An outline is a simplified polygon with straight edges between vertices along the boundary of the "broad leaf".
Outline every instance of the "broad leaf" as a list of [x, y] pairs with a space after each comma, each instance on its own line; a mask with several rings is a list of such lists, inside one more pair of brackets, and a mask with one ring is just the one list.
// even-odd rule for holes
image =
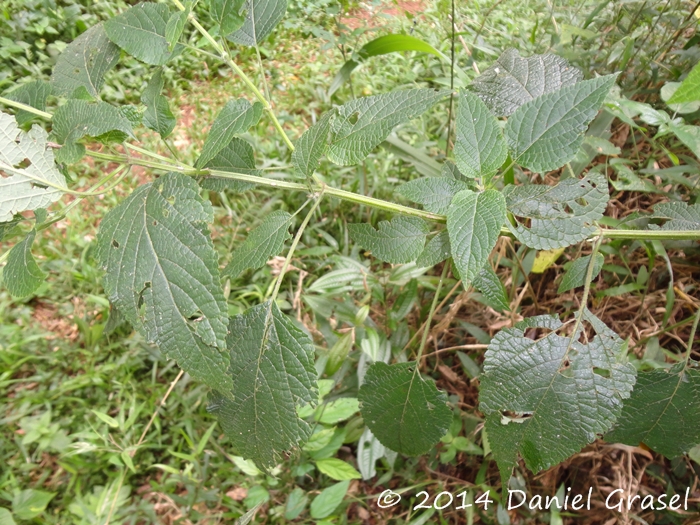
[[451, 250], [448, 231], [446, 230], [442, 230], [437, 234], [426, 244], [424, 249], [416, 261], [416, 267], [431, 267], [445, 260], [451, 256]]
[[345, 480], [330, 486], [321, 491], [315, 498], [311, 504], [310, 509], [310, 514], [313, 519], [318, 520], [322, 519], [331, 515], [342, 502], [348, 490], [350, 481]]
[[495, 64], [485, 70], [470, 86], [487, 105], [496, 116], [508, 116], [525, 103], [538, 97], [578, 83], [582, 78], [581, 71], [572, 66], [564, 59], [552, 54], [536, 55], [526, 58], [522, 58], [517, 50], [508, 49], [499, 58]]
[[158, 68], [145, 89], [141, 96], [141, 102], [147, 106], [147, 108], [143, 116], [143, 122], [145, 126], [155, 131], [165, 138], [171, 133], [176, 124], [176, 119], [170, 109], [168, 99], [161, 94], [164, 84], [164, 80], [162, 76], [162, 69]]
[[[246, 141], [235, 136], [228, 145], [222, 150], [210, 161], [206, 164], [205, 168], [257, 176], [261, 176], [262, 172], [255, 168], [254, 152], [252, 146]], [[254, 187], [254, 183], [219, 177], [213, 175], [204, 179], [200, 184], [203, 188], [219, 192], [227, 190], [235, 192], [242, 192]]]
[[468, 190], [463, 190], [455, 196], [450, 207], [447, 212], [447, 229], [449, 236], [453, 260], [461, 278], [466, 285], [476, 277], [487, 262], [489, 255], [494, 247], [506, 218], [506, 204], [502, 194], [496, 190], [488, 190], [478, 193]]
[[689, 368], [682, 362], [668, 370], [657, 370], [638, 373], [636, 386], [629, 400], [625, 402], [622, 412], [613, 430], [604, 438], [610, 442], [620, 442], [634, 446], [643, 444], [669, 458], [674, 458], [685, 454], [700, 441], [700, 370]]
[[[481, 384], [479, 409], [486, 415], [486, 428], [493, 453], [504, 481], [508, 479], [520, 453], [529, 469], [538, 472], [564, 460], [609, 430], [622, 410], [622, 400], [628, 398], [635, 382], [635, 368], [627, 362], [627, 345], [599, 319], [586, 310], [583, 318], [597, 334], [585, 344], [580, 341], [583, 326], [572, 336], [561, 336], [555, 332], [563, 326], [555, 316], [541, 316], [527, 319], [513, 328], [503, 329], [493, 338], [485, 355]], [[526, 336], [526, 331], [532, 327], [550, 332], [534, 340]]]
[[85, 94], [95, 99], [99, 98], [99, 91], [103, 84], [106, 73], [115, 66], [119, 59], [120, 49], [107, 38], [103, 22], [99, 23], [86, 31], [67, 46], [58, 58], [54, 67], [51, 79], [54, 94], [83, 98]]
[[676, 104], [692, 102], [700, 100], [700, 63], [698, 63], [690, 72], [673, 95], [668, 101], [669, 104]]
[[166, 63], [172, 54], [166, 35], [166, 29], [170, 16], [168, 5], [150, 2], [141, 2], [122, 13], [106, 21], [104, 27], [108, 38], [126, 52], [141, 61], [153, 65], [162, 65]]
[[356, 99], [337, 108], [337, 116], [332, 124], [332, 138], [327, 157], [337, 164], [350, 165], [359, 163], [377, 146], [386, 139], [393, 128], [403, 122], [419, 116], [449, 94], [445, 91], [430, 89], [410, 89]]
[[[46, 109], [46, 101], [48, 96], [51, 92], [51, 85], [43, 80], [35, 80], [35, 81], [23, 84], [4, 95], [8, 99], [13, 100], [43, 111]], [[15, 117], [18, 125], [22, 126], [38, 116], [25, 110], [17, 110]]]
[[677, 118], [676, 120], [667, 124], [667, 129], [675, 135], [683, 144], [687, 146], [696, 157], [700, 158], [700, 127], [686, 124], [684, 124]]
[[116, 107], [101, 101], [93, 103], [83, 100], [71, 99], [61, 106], [54, 112], [51, 138], [62, 146], [56, 153], [56, 161], [70, 164], [79, 161], [85, 154], [86, 150], [84, 145], [76, 142], [85, 136], [105, 142], [120, 142], [133, 135], [131, 122]]
[[200, 156], [194, 165], [199, 168], [203, 167], [228, 145], [237, 133], [243, 132], [258, 122], [262, 114], [262, 106], [258, 101], [251, 105], [246, 99], [230, 100], [219, 113], [211, 127], [206, 139]]
[[110, 301], [131, 324], [150, 342], [156, 344], [167, 357], [175, 359], [181, 367], [193, 377], [214, 388], [229, 392], [232, 378], [226, 373], [229, 359], [225, 352], [227, 328], [227, 308], [220, 282], [217, 257], [206, 224], [214, 219], [211, 204], [199, 196], [199, 188], [192, 178], [176, 173], [170, 173], [153, 182], [140, 186], [118, 206], [109, 212], [101, 222], [97, 239], [98, 257], [105, 269], [104, 287]]
[[515, 111], [506, 124], [505, 134], [513, 159], [522, 166], [538, 173], [556, 169], [573, 159], [583, 142], [585, 130], [594, 117], [618, 76], [614, 74], [583, 81], [555, 92], [543, 95], [523, 105]]
[[[519, 186], [509, 185], [502, 191], [506, 199], [508, 209], [515, 217], [516, 225], [507, 224], [518, 240], [530, 247], [540, 250], [550, 250], [565, 247], [582, 241], [596, 232], [595, 222], [603, 216], [609, 198], [606, 177], [600, 173], [592, 171], [580, 179], [572, 178], [561, 181], [556, 186], [538, 185]], [[525, 220], [529, 220], [529, 226], [525, 226]]]
[[16, 492], [12, 500], [12, 508], [14, 516], [21, 520], [31, 520], [43, 513], [50, 502], [57, 494], [34, 489], [27, 489]]
[[394, 451], [411, 456], [421, 455], [429, 451], [447, 431], [452, 420], [452, 414], [446, 403], [447, 399], [446, 395], [438, 390], [433, 382], [422, 378], [420, 373], [414, 368], [418, 365], [414, 362], [389, 365], [381, 362], [375, 362], [368, 369], [358, 395], [361, 405], [361, 412], [366, 424], [383, 445]]
[[44, 281], [46, 276], [38, 266], [31, 252], [31, 248], [36, 235], [36, 230], [32, 230], [25, 239], [15, 245], [10, 251], [8, 255], [7, 262], [2, 272], [3, 281], [7, 289], [13, 297], [18, 298], [26, 297], [33, 294]]
[[[559, 286], [557, 292], [559, 294], [566, 292], [577, 287], [584, 286], [591, 257], [590, 256], [581, 257], [575, 260], [568, 269]], [[604, 256], [601, 254], [596, 254], [592, 275], [592, 279], [598, 276], [604, 262]]]
[[348, 227], [351, 238], [362, 247], [372, 252], [373, 256], [380, 260], [393, 264], [407, 263], [415, 260], [421, 253], [425, 244], [425, 239], [429, 231], [427, 224], [421, 218], [396, 216], [390, 221], [380, 221], [377, 231], [369, 224], [349, 224]]
[[505, 162], [507, 157], [507, 148], [501, 128], [496, 119], [482, 100], [477, 96], [467, 91], [461, 91], [459, 98], [459, 103], [456, 115], [456, 137], [454, 148], [456, 164], [462, 174], [468, 178], [481, 179], [486, 183]]
[[413, 202], [421, 204], [427, 210], [433, 213], [444, 215], [447, 211], [453, 198], [458, 192], [470, 188], [465, 182], [445, 177], [429, 177], [413, 180], [401, 185], [398, 189], [397, 192]]
[[241, 27], [246, 19], [244, 9], [245, 0], [210, 0], [209, 5], [209, 11], [214, 21], [220, 25], [220, 29], [219, 33], [222, 35], [228, 35]]
[[245, 4], [246, 17], [242, 27], [226, 37], [235, 43], [247, 46], [254, 46], [260, 43], [269, 35], [285, 15], [287, 7], [287, 0], [247, 0]]
[[303, 134], [297, 142], [292, 157], [296, 170], [302, 177], [312, 177], [314, 172], [318, 167], [321, 158], [325, 153], [328, 147], [328, 140], [332, 121], [335, 115], [335, 111], [329, 111], [323, 115], [319, 121], [308, 129]]
[[661, 229], [670, 230], [700, 230], [700, 203], [689, 205], [684, 202], [669, 202], [655, 205], [652, 217], [667, 219]]
[[501, 312], [510, 310], [510, 306], [507, 293], [503, 284], [489, 264], [486, 264], [472, 281], [472, 285], [483, 295], [486, 303], [497, 311]]
[[[13, 116], [0, 112], [0, 222], [11, 221], [15, 214], [28, 210], [34, 210], [47, 207], [61, 197], [62, 192], [59, 188], [65, 186], [65, 178], [56, 168], [53, 151], [47, 144], [47, 133], [36, 124], [27, 134], [19, 129]], [[19, 167], [28, 159], [29, 165], [23, 168]]]
[[236, 278], [247, 269], [256, 269], [265, 265], [269, 259], [282, 251], [285, 242], [290, 236], [288, 232], [293, 217], [287, 212], [279, 210], [271, 213], [264, 218], [258, 226], [251, 231], [242, 245], [235, 249], [231, 260], [222, 273], [224, 277]]
[[318, 470], [332, 479], [338, 481], [356, 479], [360, 479], [362, 476], [352, 465], [340, 459], [334, 458], [320, 459], [316, 463]]
[[165, 31], [165, 37], [170, 51], [173, 51], [184, 30], [188, 18], [190, 13], [190, 8], [188, 3], [185, 10], [173, 13], [168, 20]]
[[308, 423], [298, 417], [296, 411], [297, 407], [317, 400], [317, 375], [314, 365], [314, 347], [312, 339], [278, 309], [276, 303], [269, 302], [250, 308], [246, 312], [231, 319], [227, 341], [230, 352], [230, 367], [233, 386], [229, 400], [217, 393], [210, 408], [217, 416], [234, 449], [238, 455], [254, 460], [257, 465], [265, 469], [273, 468], [281, 458], [281, 454], [294, 448], [309, 437], [311, 429]]

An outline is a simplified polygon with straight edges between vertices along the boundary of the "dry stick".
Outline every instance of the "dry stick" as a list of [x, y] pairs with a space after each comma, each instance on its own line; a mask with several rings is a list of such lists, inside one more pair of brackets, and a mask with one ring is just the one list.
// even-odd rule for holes
[[700, 7], [700, 0], [692, 9], [684, 21], [674, 34], [669, 44], [668, 45], [664, 44], [660, 47], [667, 47], [662, 53], [657, 60], [657, 62], [661, 62], [665, 57], [671, 49], [680, 36], [687, 27], [687, 25], [690, 21], [694, 14]]
[[428, 357], [447, 352], [458, 350], [484, 350], [488, 348], [489, 344], [466, 344], [464, 345], [459, 345], [446, 348], [439, 349], [432, 352], [428, 354], [423, 355], [422, 358], [424, 359]]

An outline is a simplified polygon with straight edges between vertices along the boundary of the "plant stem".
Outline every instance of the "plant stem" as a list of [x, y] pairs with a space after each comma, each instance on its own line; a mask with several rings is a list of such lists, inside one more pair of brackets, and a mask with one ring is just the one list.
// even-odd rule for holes
[[[430, 331], [430, 327], [435, 311], [436, 311], [441, 289], [450, 266], [449, 259], [443, 263], [443, 268], [438, 285], [434, 294], [433, 301], [426, 320], [419, 349], [415, 360], [419, 361], [423, 354], [428, 338]], [[416, 366], [417, 371], [420, 366]]]
[[52, 118], [51, 114], [37, 109], [19, 102], [14, 101], [0, 96], [0, 103], [4, 104], [8, 106], [23, 110], [44, 118], [51, 120]]
[[596, 257], [603, 239], [600, 235], [594, 242], [593, 248], [591, 253], [584, 283], [584, 289], [579, 312], [577, 316], [569, 343], [566, 351], [567, 355], [574, 341], [577, 336], [584, 314], [587, 308], [587, 303], [590, 292], [591, 282], [593, 278], [593, 269], [594, 271]]
[[700, 309], [698, 309], [691, 330], [687, 346], [686, 356], [685, 363], [687, 368], [691, 355], [693, 344], [695, 340], [695, 336], [700, 320]]

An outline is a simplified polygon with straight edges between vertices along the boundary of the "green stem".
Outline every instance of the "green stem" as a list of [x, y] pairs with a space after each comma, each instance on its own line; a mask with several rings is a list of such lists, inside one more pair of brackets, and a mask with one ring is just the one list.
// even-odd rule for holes
[[26, 111], [46, 119], [51, 120], [52, 116], [51, 114], [37, 109], [19, 102], [14, 101], [0, 96], [0, 103], [12, 107]]
[[[433, 317], [436, 310], [442, 286], [450, 265], [449, 259], [444, 263], [442, 272], [433, 299], [428, 315], [423, 332], [419, 349], [415, 360], [418, 362], [422, 357], [428, 338]], [[421, 367], [416, 366], [416, 371]]]
[[576, 319], [572, 333], [566, 352], [568, 354], [573, 342], [578, 336], [578, 331], [582, 322], [584, 313], [587, 307], [587, 303], [590, 292], [591, 282], [593, 278], [593, 269], [594, 271], [596, 257], [603, 239], [600, 236], [595, 239], [586, 274], [583, 296], [582, 297], [580, 309]]
[[700, 307], [696, 314], [691, 330], [690, 335], [687, 346], [686, 356], [685, 363], [687, 368], [691, 355], [692, 351], [692, 347], [695, 340], [695, 336], [700, 320]]

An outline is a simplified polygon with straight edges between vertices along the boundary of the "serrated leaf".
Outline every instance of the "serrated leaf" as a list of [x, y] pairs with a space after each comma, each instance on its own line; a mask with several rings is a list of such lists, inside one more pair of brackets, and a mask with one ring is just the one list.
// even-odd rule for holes
[[220, 282], [217, 257], [206, 224], [214, 219], [211, 204], [199, 197], [199, 188], [192, 178], [176, 173], [170, 173], [153, 182], [140, 186], [118, 206], [109, 212], [101, 222], [97, 238], [97, 257], [107, 272], [104, 278], [104, 287], [110, 301], [131, 324], [151, 343], [155, 343], [166, 356], [173, 359], [194, 378], [225, 392], [231, 391], [231, 377], [227, 374], [228, 358], [225, 352], [227, 328], [227, 308]]
[[279, 210], [271, 213], [264, 218], [259, 225], [250, 232], [244, 243], [233, 252], [233, 257], [222, 273], [224, 277], [237, 278], [245, 269], [256, 269], [265, 265], [269, 259], [282, 251], [285, 242], [290, 236], [288, 232], [293, 217], [287, 212]]
[[167, 22], [165, 32], [165, 37], [168, 47], [171, 52], [173, 51], [184, 30], [188, 18], [191, 10], [188, 2], [184, 11], [179, 11], [172, 14]]
[[101, 101], [93, 103], [83, 100], [71, 99], [61, 106], [54, 112], [51, 138], [63, 146], [55, 152], [57, 162], [74, 163], [81, 159], [86, 152], [85, 145], [76, 142], [85, 136], [106, 142], [120, 142], [133, 135], [131, 122], [116, 107]]
[[540, 173], [556, 169], [573, 159], [584, 140], [584, 134], [588, 125], [593, 119], [615, 81], [617, 73], [581, 82], [541, 96], [519, 107], [508, 120], [505, 129], [505, 136], [513, 159], [520, 165], [533, 171]]
[[217, 416], [237, 454], [253, 460], [259, 466], [265, 469], [273, 468], [280, 459], [283, 452], [291, 450], [309, 437], [311, 429], [308, 423], [298, 417], [296, 411], [297, 407], [317, 400], [317, 375], [314, 365], [314, 342], [286, 316], [282, 314], [275, 303], [269, 301], [260, 305], [250, 308], [246, 312], [231, 319], [227, 341], [230, 352], [230, 369], [233, 386], [229, 400], [217, 393], [210, 408]]
[[[594, 223], [603, 216], [609, 198], [606, 177], [600, 173], [591, 170], [582, 179], [572, 178], [563, 180], [555, 186], [537, 185], [514, 186], [509, 184], [503, 191], [508, 209], [515, 217], [515, 225], [507, 224], [517, 239], [529, 247], [541, 250], [550, 250], [568, 246], [577, 243], [594, 234], [598, 230]], [[528, 218], [531, 223], [528, 227], [524, 223]]]
[[244, 99], [230, 100], [219, 113], [211, 127], [206, 139], [200, 156], [194, 165], [199, 168], [206, 165], [222, 150], [228, 145], [237, 133], [243, 132], [258, 122], [262, 114], [262, 106], [258, 101], [253, 104]]
[[164, 80], [162, 76], [162, 68], [158, 68], [150, 80], [146, 88], [141, 96], [141, 102], [147, 106], [147, 108], [143, 116], [143, 121], [144, 125], [160, 134], [162, 138], [166, 138], [172, 131], [176, 124], [176, 119], [170, 109], [167, 98], [161, 94], [164, 84]]
[[667, 220], [661, 228], [665, 230], [700, 230], [700, 203], [690, 205], [684, 202], [669, 202], [667, 203], [661, 203], [654, 206], [653, 218], [662, 218]]
[[448, 231], [446, 230], [442, 230], [431, 239], [426, 245], [423, 251], [417, 259], [416, 264], [417, 267], [431, 267], [445, 260], [451, 256], [451, 250]]
[[475, 179], [482, 179], [485, 183], [493, 176], [504, 163], [507, 157], [507, 146], [498, 122], [486, 105], [477, 95], [464, 90], [460, 93], [456, 117], [456, 135], [454, 150], [456, 165], [464, 176]]
[[693, 67], [693, 68], [688, 75], [683, 81], [679, 87], [668, 101], [669, 104], [676, 104], [692, 102], [700, 100], [700, 62]]
[[[228, 145], [223, 149], [210, 161], [206, 164], [205, 168], [257, 176], [262, 176], [262, 172], [255, 168], [255, 161], [253, 147], [246, 141], [235, 136]], [[201, 182], [201, 186], [206, 189], [219, 192], [227, 190], [239, 193], [247, 190], [255, 186], [254, 184], [249, 182], [223, 178], [213, 175], [206, 178]]]
[[[27, 134], [19, 129], [13, 116], [0, 112], [0, 223], [12, 220], [15, 214], [28, 210], [35, 210], [46, 207], [60, 198], [63, 192], [58, 187], [65, 187], [65, 178], [58, 170], [54, 162], [53, 150], [47, 146], [47, 132], [35, 124]], [[27, 159], [30, 165], [20, 168]]]
[[108, 38], [126, 52], [141, 61], [153, 65], [164, 65], [172, 55], [166, 36], [166, 28], [171, 15], [168, 5], [150, 2], [142, 2], [130, 8], [124, 12], [106, 21], [104, 27]]
[[503, 284], [489, 264], [486, 264], [472, 281], [472, 285], [481, 293], [489, 306], [500, 312], [510, 310], [510, 306], [507, 293]]
[[46, 276], [38, 266], [31, 252], [31, 248], [36, 235], [36, 230], [32, 230], [27, 237], [15, 245], [10, 251], [2, 275], [5, 286], [12, 296], [16, 298], [22, 298], [33, 294], [44, 281]]
[[237, 30], [227, 36], [227, 39], [235, 43], [247, 46], [254, 46], [260, 43], [269, 35], [285, 15], [287, 7], [287, 0], [247, 0], [245, 6], [246, 16], [242, 26]]
[[421, 254], [425, 244], [425, 239], [429, 231], [427, 224], [421, 218], [396, 216], [390, 221], [380, 221], [377, 231], [369, 224], [349, 224], [348, 227], [351, 238], [362, 247], [372, 252], [373, 256], [382, 261], [394, 264], [401, 264], [413, 261]]
[[335, 116], [335, 111], [329, 111], [322, 116], [318, 122], [305, 131], [296, 144], [294, 152], [292, 154], [292, 160], [298, 173], [303, 177], [311, 177], [318, 166], [321, 158], [325, 153], [328, 147], [328, 139], [330, 132], [332, 120]]
[[496, 116], [509, 116], [525, 103], [538, 97], [578, 83], [582, 78], [581, 71], [572, 66], [564, 59], [552, 54], [536, 55], [526, 58], [522, 58], [516, 49], [508, 49], [500, 56], [495, 64], [484, 71], [470, 86], [487, 105]]
[[103, 23], [99, 23], [86, 31], [69, 44], [59, 56], [54, 67], [51, 78], [54, 94], [84, 98], [84, 93], [95, 99], [99, 99], [99, 92], [103, 84], [106, 73], [115, 66], [119, 59], [120, 52], [119, 47], [112, 43], [107, 37]]
[[20, 231], [17, 225], [22, 222], [23, 218], [21, 215], [15, 215], [11, 220], [4, 222], [0, 222], [0, 242], [17, 235]]
[[352, 465], [342, 460], [335, 458], [328, 458], [316, 461], [316, 465], [319, 471], [334, 480], [338, 481], [356, 479], [360, 479], [361, 475]]
[[[582, 325], [573, 337], [557, 335], [556, 331], [564, 325], [554, 316], [539, 316], [500, 331], [492, 340], [486, 353], [481, 380], [479, 409], [485, 414], [489, 442], [503, 479], [507, 481], [520, 453], [529, 469], [538, 472], [566, 459], [610, 429], [622, 410], [622, 400], [628, 398], [635, 382], [635, 368], [627, 362], [626, 343], [596, 317], [586, 310], [582, 317], [597, 334], [585, 344], [580, 341]], [[554, 330], [536, 340], [525, 337], [527, 328]]]
[[450, 207], [447, 212], [447, 227], [454, 263], [465, 286], [477, 276], [486, 263], [491, 252], [495, 245], [506, 218], [506, 204], [502, 194], [496, 190], [488, 190], [478, 193], [468, 190], [463, 190], [455, 196]]
[[[562, 279], [557, 291], [558, 294], [566, 292], [577, 287], [584, 286], [589, 264], [591, 259], [590, 255], [575, 259]], [[592, 279], [597, 277], [604, 263], [604, 256], [598, 253], [595, 260], [592, 275]]]
[[332, 124], [332, 137], [327, 157], [335, 163], [342, 165], [352, 165], [360, 162], [377, 146], [386, 139], [393, 128], [403, 122], [418, 117], [439, 101], [448, 95], [448, 91], [429, 89], [409, 89], [356, 99], [337, 107], [337, 115]]
[[453, 198], [458, 192], [470, 188], [465, 182], [445, 177], [428, 177], [410, 181], [399, 186], [397, 192], [413, 202], [421, 204], [428, 211], [438, 214], [445, 214], [451, 203]]
[[[4, 95], [5, 98], [22, 103], [42, 111], [46, 110], [46, 101], [48, 96], [51, 92], [51, 85], [43, 80], [35, 80], [35, 81], [23, 84]], [[22, 126], [38, 116], [25, 110], [17, 110], [15, 117], [18, 125]]]
[[416, 362], [401, 363], [390, 365], [380, 362], [374, 362], [368, 369], [358, 395], [361, 405], [361, 412], [365, 422], [372, 432], [383, 445], [394, 451], [411, 456], [421, 455], [429, 451], [447, 431], [452, 420], [452, 414], [446, 403], [447, 398], [444, 392], [439, 391], [432, 381], [424, 380], [416, 369]]
[[614, 429], [605, 436], [606, 441], [623, 443], [637, 447], [641, 443], [671, 459], [685, 454], [700, 442], [700, 370], [689, 368], [682, 362], [670, 369], [640, 372], [637, 377], [637, 382], [630, 399], [626, 401]]
[[246, 19], [246, 14], [243, 8], [246, 0], [210, 0], [210, 6], [209, 11], [214, 21], [220, 25], [220, 29], [219, 33], [222, 35], [228, 35], [242, 26]]

